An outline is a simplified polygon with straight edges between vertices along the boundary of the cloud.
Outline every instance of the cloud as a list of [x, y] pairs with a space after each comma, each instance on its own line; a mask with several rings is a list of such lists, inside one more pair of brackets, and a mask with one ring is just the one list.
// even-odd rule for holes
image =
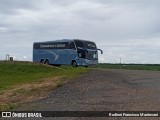
[[[158, 12], [156, 8], [153, 9], [153, 6], [148, 7], [140, 6], [142, 2], [127, 2], [123, 0], [120, 2], [106, 2], [105, 4], [97, 1], [83, 1], [85, 0], [75, 2], [71, 1], [63, 2], [65, 1], [58, 2], [46, 0], [40, 0], [39, 4], [35, 6], [36, 2], [16, 2], [10, 7], [16, 11], [16, 13], [6, 17], [5, 23], [10, 25], [10, 31], [15, 33], [20, 32], [32, 32], [34, 31], [39, 32], [62, 31], [62, 32], [71, 27], [70, 32], [79, 32], [86, 33], [86, 31], [91, 31], [87, 33], [90, 35], [96, 32], [98, 37], [102, 36], [103, 38], [107, 35], [109, 38], [113, 38], [118, 39], [116, 38], [133, 37], [143, 37], [148, 33], [152, 34], [153, 32], [158, 31], [159, 33], [159, 26], [156, 24], [159, 20]], [[31, 7], [35, 7], [38, 9], [31, 9]], [[26, 3], [28, 7], [23, 7]], [[138, 7], [138, 3], [140, 4]]]
[[1, 0], [0, 9], [0, 13], [3, 14], [8, 15], [12, 15], [16, 14], [18, 9], [35, 9], [35, 7], [36, 9], [35, 4], [39, 3], [37, 2], [41, 0], [36, 0], [30, 1], [32, 0], [28, 1], [14, 0]]
[[160, 27], [159, 20], [160, 22], [159, 9], [160, 1], [156, 0], [140, 0], [96, 0], [59, 0], [61, 1], [53, 0], [30, 0], [26, 1], [18, 0], [1, 0], [0, 9], [0, 20], [1, 18], [0, 27], [0, 39], [3, 46], [0, 50], [3, 56], [7, 53], [11, 53], [18, 56], [16, 58], [22, 56], [26, 56], [26, 60], [32, 60], [32, 46], [33, 42], [38, 41], [44, 41], [60, 39], [69, 38], [75, 38], [92, 40], [96, 42], [98, 47], [103, 49], [104, 55], [100, 58], [102, 62], [105, 60], [108, 62], [119, 62], [119, 57], [123, 57], [122, 58], [124, 62], [144, 62], [159, 63], [158, 50], [160, 45], [159, 41], [160, 35]]
[[26, 60], [27, 58], [27, 56], [23, 56], [23, 59]]

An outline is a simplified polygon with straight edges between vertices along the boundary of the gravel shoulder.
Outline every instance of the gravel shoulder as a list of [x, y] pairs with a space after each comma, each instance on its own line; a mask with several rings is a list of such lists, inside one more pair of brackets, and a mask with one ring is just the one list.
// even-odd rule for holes
[[[113, 70], [97, 69], [90, 72], [86, 73], [79, 78], [53, 91], [51, 95], [44, 99], [30, 103], [24, 105], [16, 110], [27, 110], [50, 111], [160, 111], [160, 83], [160, 72], [152, 71], [125, 70]], [[85, 119], [110, 119], [117, 120], [121, 119], [124, 120], [129, 118], [86, 118]], [[59, 119], [83, 119], [85, 118], [56, 118]], [[141, 118], [147, 120], [148, 119], [158, 119], [156, 118]], [[136, 118], [130, 118], [135, 120]], [[139, 120], [140, 118], [137, 118]]]

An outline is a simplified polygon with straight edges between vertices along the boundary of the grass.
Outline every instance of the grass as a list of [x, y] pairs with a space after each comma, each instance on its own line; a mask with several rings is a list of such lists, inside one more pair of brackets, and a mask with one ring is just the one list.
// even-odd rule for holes
[[[67, 66], [55, 67], [46, 65], [31, 63], [33, 62], [15, 62], [17, 61], [12, 62], [0, 61], [0, 111], [9, 110], [11, 110], [22, 103], [24, 103], [43, 98], [45, 97], [54, 89], [61, 86], [76, 77], [77, 77], [85, 72], [86, 72], [92, 69], [87, 69], [83, 67], [79, 67], [75, 68], [71, 66]], [[141, 70], [149, 70], [160, 71], [160, 65], [139, 64], [100, 64], [98, 65], [90, 67], [93, 68], [114, 69], [122, 69]]]
[[110, 69], [121, 69], [136, 70], [147, 70], [156, 71], [160, 71], [160, 65], [158, 64], [100, 64], [96, 66], [93, 66], [93, 68], [97, 68]]
[[8, 62], [0, 62], [0, 91], [3, 90], [9, 89], [13, 86], [16, 85], [20, 85], [26, 83], [31, 83], [33, 82], [42, 80], [43, 78], [58, 77], [72, 78], [75, 77], [80, 74], [86, 71], [87, 70], [81, 67], [75, 68], [69, 66], [65, 66], [60, 68], [52, 67], [38, 64], [28, 63], [28, 64], [21, 62], [16, 62], [12, 63]]
[[71, 66], [67, 66], [55, 67], [46, 65], [31, 63], [33, 62], [9, 62], [1, 61], [0, 64], [0, 111], [5, 110], [11, 110], [17, 105], [21, 103], [29, 102], [35, 100], [42, 98], [49, 94], [54, 88], [59, 87], [60, 87], [68, 81], [80, 75], [89, 70], [90, 69], [82, 68], [84, 67], [79, 67], [75, 68]]

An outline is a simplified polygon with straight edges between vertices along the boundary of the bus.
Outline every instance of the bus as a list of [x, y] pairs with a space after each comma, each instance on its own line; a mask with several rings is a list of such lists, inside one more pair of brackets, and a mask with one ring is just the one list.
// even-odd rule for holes
[[51, 41], [41, 42], [34, 42], [33, 47], [33, 62], [59, 66], [60, 65], [72, 65], [73, 67], [82, 66], [86, 66], [98, 64], [98, 50], [102, 52], [100, 53], [103, 54], [103, 52], [101, 49], [97, 49], [97, 48], [96, 44], [92, 41], [75, 39], [64, 39], [60, 40]]

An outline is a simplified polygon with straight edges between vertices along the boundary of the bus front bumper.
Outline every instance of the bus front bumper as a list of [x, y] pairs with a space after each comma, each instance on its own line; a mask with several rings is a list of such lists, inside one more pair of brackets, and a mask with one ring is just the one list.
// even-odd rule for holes
[[90, 60], [86, 59], [85, 61], [85, 65], [94, 65], [98, 64], [98, 60]]

